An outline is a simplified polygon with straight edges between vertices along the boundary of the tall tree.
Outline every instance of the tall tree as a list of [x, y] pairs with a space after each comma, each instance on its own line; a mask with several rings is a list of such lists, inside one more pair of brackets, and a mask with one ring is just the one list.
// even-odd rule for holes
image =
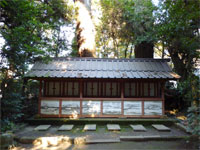
[[125, 7], [124, 12], [127, 14], [132, 14], [130, 15], [125, 16], [126, 19], [129, 23], [132, 28], [132, 32], [134, 32], [135, 36], [135, 47], [134, 51], [135, 55], [135, 58], [153, 58], [154, 49], [153, 51], [153, 49], [155, 40], [154, 31], [154, 27], [155, 19], [153, 15], [153, 11], [155, 10], [155, 6], [153, 5], [151, 0], [134, 0], [134, 5], [127, 5], [129, 6]]
[[91, 4], [90, 1], [82, 0], [77, 0], [75, 1], [76, 11], [76, 22], [77, 20], [76, 33], [77, 41], [79, 52], [80, 57], [95, 57], [95, 30], [93, 22], [91, 16], [91, 11], [90, 13], [91, 8]]
[[55, 47], [59, 47], [64, 43], [57, 42], [60, 41], [60, 36], [53, 36], [58, 34], [61, 25], [67, 24], [71, 21], [72, 17], [72, 8], [68, 5], [67, 1], [59, 0], [46, 1], [40, 0], [36, 1], [32, 0], [29, 1], [25, 0], [16, 0], [8, 1], [4, 0], [0, 2], [0, 11], [1, 17], [0, 21], [1, 23], [0, 27], [1, 29], [0, 34], [5, 41], [4, 45], [1, 52], [1, 57], [7, 58], [8, 62], [9, 70], [18, 76], [24, 75], [22, 74], [27, 70], [27, 65], [32, 63], [38, 56], [45, 57], [54, 55], [58, 52], [58, 48], [52, 48]]
[[102, 13], [101, 24], [98, 28], [98, 34], [97, 43], [103, 45], [110, 48], [114, 52], [114, 56], [118, 58], [122, 50], [123, 52], [121, 57], [127, 57], [129, 52], [129, 57], [132, 57], [133, 47], [135, 51], [135, 57], [148, 57], [153, 58], [153, 43], [155, 40], [154, 28], [153, 24], [155, 20], [154, 15], [153, 17], [153, 12], [155, 8], [150, 0], [132, 0], [134, 1], [126, 0], [121, 0], [117, 1], [113, 0], [109, 1], [109, 0], [101, 0]]
[[175, 71], [180, 75], [181, 75], [181, 79], [182, 81], [188, 78], [189, 75], [193, 72], [194, 72], [194, 65], [196, 61], [200, 56], [198, 49], [200, 49], [200, 44], [199, 46], [200, 38], [200, 32], [199, 34], [200, 24], [199, 20], [200, 18], [200, 11], [199, 7], [200, 5], [200, 1], [198, 0], [178, 0], [174, 1], [168, 0], [164, 0], [166, 1], [160, 1], [160, 10], [158, 16], [158, 27], [157, 32], [160, 40], [162, 40], [165, 46], [165, 49], [167, 49], [173, 62]]
[[49, 56], [53, 56], [57, 55], [63, 43], [60, 41], [64, 40], [59, 36], [60, 28], [62, 25], [66, 25], [70, 23], [72, 19], [73, 9], [66, 0], [53, 0], [49, 1], [45, 0], [0, 0], [0, 36], [6, 41], [2, 48], [0, 52], [0, 57], [8, 62], [4, 64], [0, 64], [0, 81], [2, 98], [0, 99], [2, 108], [1, 111], [2, 119], [7, 124], [9, 120], [14, 121], [22, 115], [24, 108], [28, 106], [23, 104], [27, 102], [23, 96], [22, 92], [23, 82], [23, 78], [25, 73], [28, 69], [29, 64], [33, 64], [36, 59], [40, 58], [44, 60], [49, 59]]

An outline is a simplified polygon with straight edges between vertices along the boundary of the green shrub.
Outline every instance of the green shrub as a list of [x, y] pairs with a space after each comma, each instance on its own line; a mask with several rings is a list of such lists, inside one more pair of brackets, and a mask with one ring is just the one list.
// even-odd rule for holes
[[191, 106], [193, 107], [189, 107], [188, 112], [188, 116], [187, 114], [188, 120], [188, 129], [193, 135], [197, 135], [200, 136], [200, 108], [195, 106]]

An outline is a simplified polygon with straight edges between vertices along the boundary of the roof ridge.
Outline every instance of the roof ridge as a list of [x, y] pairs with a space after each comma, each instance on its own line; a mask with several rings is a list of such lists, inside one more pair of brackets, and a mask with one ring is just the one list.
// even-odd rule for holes
[[171, 60], [167, 58], [168, 59], [164, 59], [150, 58], [101, 58], [85, 57], [51, 57], [52, 60], [64, 60], [62, 61], [67, 60], [73, 60], [71, 61], [78, 60], [86, 60], [90, 61], [93, 60], [97, 60], [95, 61], [100, 60], [104, 61], [106, 60], [111, 61], [109, 60], [120, 61], [131, 61], [129, 62], [134, 61], [148, 61], [146, 62], [151, 61], [165, 61], [169, 62]]

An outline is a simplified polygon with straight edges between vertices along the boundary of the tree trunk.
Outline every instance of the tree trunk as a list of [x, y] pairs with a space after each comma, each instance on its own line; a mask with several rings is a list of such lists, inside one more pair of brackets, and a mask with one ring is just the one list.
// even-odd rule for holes
[[92, 21], [90, 10], [90, 4], [85, 3], [83, 0], [76, 0], [75, 3], [75, 4], [77, 8], [76, 16], [77, 24], [76, 28], [77, 42], [78, 47], [79, 51], [79, 56], [82, 57], [95, 57], [95, 30], [94, 25]]
[[173, 49], [169, 48], [169, 50], [170, 56], [174, 65], [174, 69], [175, 69], [177, 74], [181, 76], [181, 79], [179, 80], [184, 81], [186, 78], [187, 80], [187, 75], [188, 73], [183, 60], [180, 59], [178, 53]]
[[135, 58], [153, 58], [153, 51], [154, 53], [153, 46], [154, 46], [153, 43], [148, 43], [144, 41], [144, 42], [141, 43], [136, 45], [134, 50], [135, 54]]

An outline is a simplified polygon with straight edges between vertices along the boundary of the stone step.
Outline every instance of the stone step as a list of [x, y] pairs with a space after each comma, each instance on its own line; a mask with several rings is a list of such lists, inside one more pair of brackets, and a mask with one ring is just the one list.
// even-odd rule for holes
[[130, 125], [133, 130], [136, 131], [146, 131], [146, 128], [142, 125], [138, 124], [140, 125]]
[[85, 125], [83, 130], [86, 131], [96, 131], [96, 124], [87, 124]]
[[51, 126], [52, 125], [40, 125], [35, 128], [34, 129], [34, 130], [39, 131], [44, 131], [48, 130]]
[[142, 136], [144, 135], [140, 135], [138, 136], [120, 136], [120, 140], [127, 141], [131, 141], [146, 140], [156, 140], [161, 138], [161, 136], [159, 135], [146, 135]]
[[152, 124], [152, 125], [156, 130], [161, 131], [170, 131], [172, 130], [164, 125], [160, 124]]
[[107, 129], [110, 131], [120, 131], [121, 129], [119, 125], [117, 124], [107, 124]]
[[68, 131], [73, 130], [71, 129], [75, 126], [73, 125], [64, 125], [60, 126], [61, 127], [57, 130], [60, 131]]
[[88, 139], [86, 138], [85, 144], [92, 144], [105, 143], [119, 143], [120, 141], [120, 139]]

